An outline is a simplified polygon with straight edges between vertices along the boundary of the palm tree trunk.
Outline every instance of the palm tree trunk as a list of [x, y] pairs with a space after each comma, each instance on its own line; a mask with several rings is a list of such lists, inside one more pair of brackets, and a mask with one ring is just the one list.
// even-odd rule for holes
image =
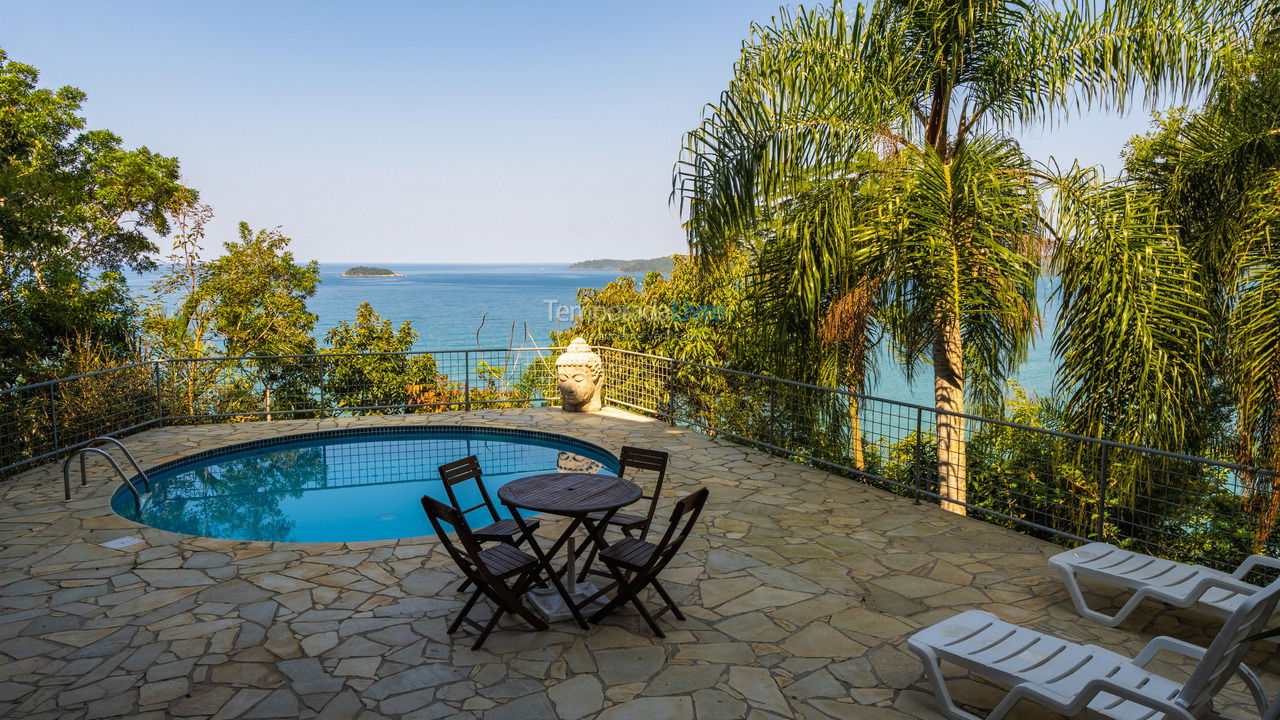
[[935, 382], [935, 405], [939, 412], [936, 418], [938, 471], [943, 510], [962, 515], [966, 514], [964, 503], [967, 497], [964, 418], [950, 413], [962, 413], [964, 409], [964, 386], [962, 345], [959, 316], [948, 312], [948, 317], [943, 321], [938, 340], [933, 347]]
[[[865, 464], [864, 449], [861, 434], [859, 411], [860, 406], [858, 397], [849, 396], [849, 409], [850, 439], [854, 468], [858, 470], [865, 470]], [[854, 388], [849, 389], [856, 392]]]

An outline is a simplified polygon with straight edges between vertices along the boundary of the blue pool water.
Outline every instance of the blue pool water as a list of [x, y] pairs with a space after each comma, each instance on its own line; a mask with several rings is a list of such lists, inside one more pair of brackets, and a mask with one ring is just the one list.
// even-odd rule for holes
[[[153, 487], [138, 513], [132, 494], [123, 486], [113, 495], [112, 506], [120, 515], [156, 528], [198, 536], [257, 541], [337, 542], [378, 540], [434, 534], [419, 502], [423, 494], [449, 502], [437, 472], [438, 465], [471, 455], [478, 456], [487, 489], [504, 517], [508, 515], [495, 496], [498, 488], [513, 479], [533, 474], [561, 471], [617, 472], [617, 458], [602, 448], [564, 436], [522, 431], [429, 426], [414, 428], [382, 428], [291, 436], [196, 455], [149, 472]], [[464, 508], [482, 502], [474, 483], [468, 482], [454, 487]], [[492, 522], [487, 510], [478, 509], [467, 517], [476, 526]]]

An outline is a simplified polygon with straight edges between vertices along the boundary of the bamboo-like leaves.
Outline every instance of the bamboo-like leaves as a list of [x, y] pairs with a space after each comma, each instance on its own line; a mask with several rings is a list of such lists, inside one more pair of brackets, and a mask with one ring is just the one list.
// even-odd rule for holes
[[1006, 380], [1026, 356], [1027, 345], [1039, 326], [1035, 287], [1040, 265], [1040, 225], [1038, 192], [1026, 158], [1013, 143], [992, 137], [980, 137], [967, 144], [946, 163], [928, 148], [901, 155], [902, 166], [893, 183], [887, 183], [878, 231], [893, 249], [887, 315], [895, 344], [909, 371], [925, 360], [947, 318], [959, 318], [964, 350], [964, 366], [969, 395], [987, 412], [1000, 408]]
[[1066, 400], [1065, 425], [1071, 432], [1154, 447], [1181, 449], [1189, 421], [1205, 401], [1204, 353], [1211, 334], [1195, 262], [1179, 243], [1177, 232], [1155, 196], [1122, 183], [1104, 183], [1093, 170], [1068, 172], [1054, 183], [1056, 230], [1055, 263], [1061, 275], [1061, 304], [1054, 350], [1060, 362], [1056, 387]]

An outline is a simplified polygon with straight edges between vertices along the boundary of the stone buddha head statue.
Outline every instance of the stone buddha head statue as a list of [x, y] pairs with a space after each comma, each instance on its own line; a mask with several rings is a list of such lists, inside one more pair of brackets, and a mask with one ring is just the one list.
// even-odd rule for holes
[[556, 370], [557, 384], [562, 400], [562, 409], [566, 412], [592, 412], [600, 410], [602, 406], [601, 391], [603, 376], [603, 365], [600, 356], [593, 352], [590, 346], [582, 337], [574, 338], [566, 350], [556, 359]]

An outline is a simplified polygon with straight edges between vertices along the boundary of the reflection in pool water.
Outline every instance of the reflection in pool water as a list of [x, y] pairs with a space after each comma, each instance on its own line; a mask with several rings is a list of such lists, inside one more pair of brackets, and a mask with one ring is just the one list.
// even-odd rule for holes
[[[431, 428], [436, 432], [326, 437], [221, 454], [154, 474], [153, 491], [143, 504], [140, 518], [134, 508], [132, 499], [122, 487], [113, 498], [113, 508], [122, 515], [154, 527], [186, 534], [239, 540], [325, 542], [362, 541], [426, 535], [433, 533], [418, 502], [423, 493], [448, 502], [436, 469], [441, 464], [473, 454], [479, 458], [491, 498], [502, 484], [526, 475], [560, 471], [587, 472], [616, 470], [616, 459], [598, 447], [551, 435], [497, 435], [483, 430]], [[473, 482], [457, 486], [460, 502], [469, 507], [482, 501]], [[490, 523], [488, 512], [480, 508], [468, 516], [476, 525]]]

